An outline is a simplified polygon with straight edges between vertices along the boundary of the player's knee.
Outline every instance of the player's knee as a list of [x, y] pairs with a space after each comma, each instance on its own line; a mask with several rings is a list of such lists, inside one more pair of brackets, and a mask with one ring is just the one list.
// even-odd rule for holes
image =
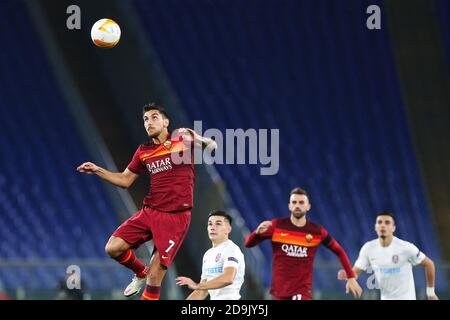
[[119, 256], [122, 252], [121, 248], [113, 242], [109, 241], [106, 245], [105, 247], [105, 251], [111, 258], [115, 258]]
[[105, 252], [111, 257], [113, 257], [114, 252], [113, 247], [109, 242], [105, 245]]

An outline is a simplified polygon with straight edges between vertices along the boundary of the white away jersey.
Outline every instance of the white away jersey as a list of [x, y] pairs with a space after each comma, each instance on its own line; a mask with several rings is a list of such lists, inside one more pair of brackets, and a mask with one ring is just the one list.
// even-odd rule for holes
[[239, 247], [231, 240], [227, 240], [216, 247], [210, 248], [204, 255], [203, 260], [201, 280], [205, 279], [208, 281], [215, 278], [223, 273], [224, 268], [229, 267], [233, 267], [237, 269], [237, 272], [233, 283], [223, 288], [218, 289], [208, 290], [211, 300], [239, 300], [241, 296], [239, 292], [244, 280], [245, 266], [244, 256]]
[[370, 273], [374, 272], [377, 286], [380, 290], [382, 300], [416, 300], [416, 295], [412, 267], [420, 263], [425, 259], [425, 255], [412, 243], [393, 237], [391, 244], [386, 247], [381, 246], [379, 238], [368, 242], [361, 248], [358, 259], [355, 264], [356, 267]]

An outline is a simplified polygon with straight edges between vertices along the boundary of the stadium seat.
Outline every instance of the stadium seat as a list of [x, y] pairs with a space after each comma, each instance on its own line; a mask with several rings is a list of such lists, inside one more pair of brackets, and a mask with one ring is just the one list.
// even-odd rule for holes
[[[1, 169], [0, 178], [0, 259], [53, 261], [57, 259], [74, 260], [89, 258], [110, 261], [103, 249], [109, 235], [119, 223], [118, 219], [100, 182], [77, 174], [75, 167], [84, 160], [90, 158], [67, 109], [58, 84], [54, 76], [34, 27], [22, 1], [7, 0], [0, 3], [0, 12], [8, 12], [0, 21], [0, 39], [2, 46], [0, 57], [0, 125], [2, 129], [0, 163]], [[57, 272], [45, 266], [32, 269], [19, 266], [11, 268], [0, 268], [0, 280], [7, 289], [54, 289], [60, 279]], [[93, 269], [87, 274], [94, 282], [90, 282], [90, 288], [112, 288], [111, 278], [123, 278], [123, 273], [113, 269], [106, 270], [110, 275], [99, 275], [103, 270]], [[66, 266], [60, 266], [59, 271], [63, 278]]]

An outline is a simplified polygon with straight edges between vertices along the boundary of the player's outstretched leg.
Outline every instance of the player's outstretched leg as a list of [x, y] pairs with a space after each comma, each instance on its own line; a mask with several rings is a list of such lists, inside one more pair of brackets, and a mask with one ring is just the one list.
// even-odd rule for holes
[[108, 255], [122, 265], [133, 271], [135, 274], [131, 282], [124, 291], [124, 294], [127, 298], [137, 294], [145, 283], [148, 270], [142, 262], [138, 259], [128, 243], [122, 239], [118, 237], [112, 236], [109, 240], [105, 247], [105, 250]]
[[161, 265], [160, 260], [159, 252], [155, 250], [152, 256], [151, 263], [150, 261], [149, 271], [147, 276], [146, 287], [141, 297], [141, 300], [159, 300], [160, 296], [160, 290], [161, 284], [165, 275], [167, 271], [167, 267]]

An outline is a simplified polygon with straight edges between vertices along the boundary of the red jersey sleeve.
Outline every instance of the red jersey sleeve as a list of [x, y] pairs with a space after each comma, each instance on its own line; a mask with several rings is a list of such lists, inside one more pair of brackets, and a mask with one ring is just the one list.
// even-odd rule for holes
[[139, 155], [140, 151], [140, 147], [138, 147], [138, 148], [133, 156], [132, 160], [131, 161], [128, 165], [127, 168], [134, 173], [139, 175], [140, 174], [145, 170], [145, 167], [141, 160], [140, 161]]
[[276, 221], [274, 218], [272, 221], [272, 225], [264, 232], [260, 234], [256, 234], [256, 230], [249, 234], [245, 240], [244, 246], [248, 247], [252, 247], [257, 245], [264, 240], [272, 237], [275, 227]]
[[321, 234], [321, 238], [322, 242], [320, 242], [326, 246], [328, 246], [328, 245], [332, 238], [331, 237], [326, 229], [322, 226], [321, 227], [321, 231], [320, 229]]
[[350, 261], [345, 251], [335, 239], [329, 235], [328, 231], [322, 226], [321, 229], [321, 233], [322, 243], [329, 249], [335, 253], [338, 257], [341, 263], [341, 264], [345, 270], [347, 275], [347, 278], [351, 278], [355, 277], [355, 275], [352, 269]]

